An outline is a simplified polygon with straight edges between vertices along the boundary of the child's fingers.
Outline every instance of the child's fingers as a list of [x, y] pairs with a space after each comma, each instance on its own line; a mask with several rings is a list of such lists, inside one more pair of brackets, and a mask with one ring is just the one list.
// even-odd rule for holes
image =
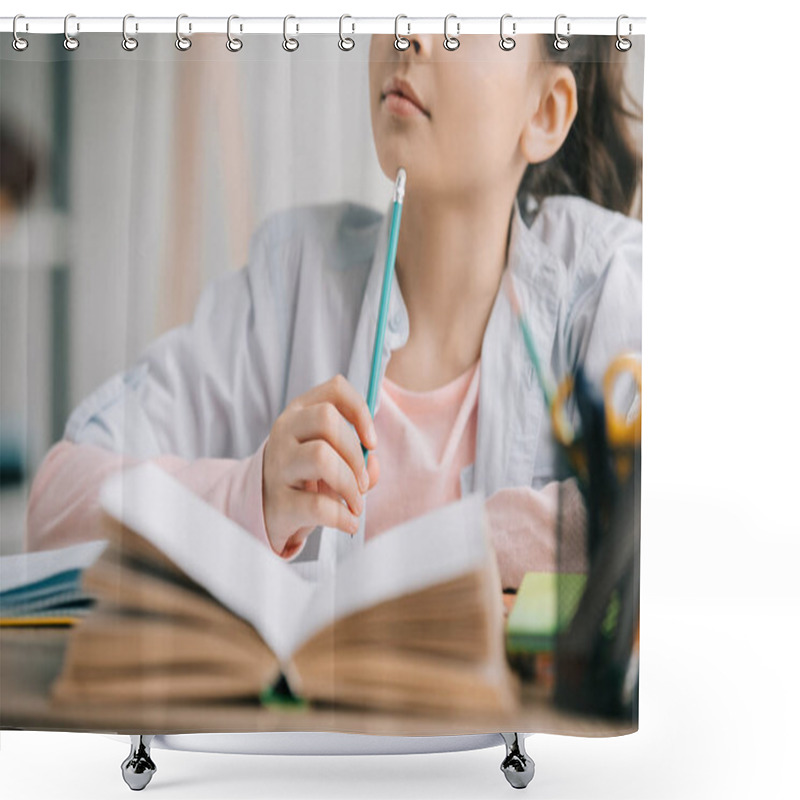
[[306, 492], [296, 489], [290, 489], [292, 496], [292, 527], [325, 525], [352, 534], [357, 533], [359, 521], [357, 516], [353, 515], [343, 503], [324, 492]]
[[326, 440], [317, 439], [297, 445], [294, 456], [287, 467], [285, 479], [288, 484], [293, 486], [301, 481], [314, 480], [323, 480], [336, 492], [344, 498], [352, 512], [357, 515], [362, 511], [363, 503], [360, 490], [350, 467]]
[[373, 449], [377, 444], [377, 438], [369, 408], [365, 400], [348, 380], [340, 374], [328, 381], [313, 388], [303, 396], [306, 405], [314, 404], [327, 401], [333, 403], [344, 417], [354, 425], [361, 441], [368, 448]]
[[342, 502], [341, 496], [336, 492], [324, 481], [320, 480], [321, 481], [314, 482], [318, 485], [317, 491], [326, 494], [336, 500]]
[[364, 463], [364, 458], [357, 435], [333, 403], [326, 401], [302, 408], [297, 414], [294, 421], [294, 435], [300, 443], [318, 439], [326, 440], [349, 465], [362, 492], [367, 491], [369, 478]]
[[380, 468], [377, 453], [373, 452], [370, 452], [367, 460], [367, 468], [369, 476], [369, 483], [368, 490], [375, 486], [380, 476]]

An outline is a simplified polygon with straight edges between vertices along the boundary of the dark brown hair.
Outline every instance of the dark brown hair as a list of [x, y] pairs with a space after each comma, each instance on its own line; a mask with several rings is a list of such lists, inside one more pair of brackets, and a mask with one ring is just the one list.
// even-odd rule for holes
[[27, 142], [23, 138], [17, 131], [12, 129], [4, 120], [0, 120], [0, 191], [6, 192], [14, 206], [19, 207], [23, 206], [28, 199], [34, 188], [37, 170], [36, 165]]
[[581, 196], [610, 209], [631, 215], [641, 179], [641, 154], [630, 129], [630, 121], [642, 121], [642, 109], [630, 93], [625, 81], [626, 58], [632, 57], [630, 51], [620, 52], [615, 48], [616, 37], [598, 36], [574, 37], [565, 51], [555, 50], [552, 37], [542, 36], [540, 42], [541, 55], [545, 60], [568, 65], [576, 80], [578, 111], [567, 138], [558, 152], [545, 162], [527, 165], [518, 193], [531, 195], [540, 201], [549, 195], [562, 194]]

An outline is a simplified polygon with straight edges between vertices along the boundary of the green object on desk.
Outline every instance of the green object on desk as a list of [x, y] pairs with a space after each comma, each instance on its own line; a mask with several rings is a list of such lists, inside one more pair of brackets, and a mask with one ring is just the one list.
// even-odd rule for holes
[[506, 630], [507, 651], [512, 652], [548, 652], [554, 650], [557, 634], [565, 630], [572, 618], [580, 601], [586, 581], [586, 575], [582, 573], [528, 572], [524, 576], [508, 619]]
[[[506, 648], [509, 653], [526, 653], [551, 652], [555, 649], [557, 636], [567, 629], [577, 609], [583, 594], [587, 578], [585, 573], [529, 572], [524, 575], [506, 625]], [[611, 636], [616, 626], [619, 613], [619, 594], [613, 591], [601, 628], [603, 635]]]
[[292, 692], [283, 674], [281, 674], [279, 679], [272, 685], [266, 687], [261, 691], [259, 699], [263, 706], [278, 707], [287, 710], [300, 710], [308, 707], [308, 701], [300, 697]]

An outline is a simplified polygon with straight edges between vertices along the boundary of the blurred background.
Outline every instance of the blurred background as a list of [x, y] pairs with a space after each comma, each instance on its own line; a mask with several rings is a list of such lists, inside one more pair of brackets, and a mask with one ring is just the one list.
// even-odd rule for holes
[[[133, 54], [122, 51], [118, 34], [90, 34], [75, 53], [66, 53], [60, 35], [34, 36], [27, 53], [16, 54], [6, 34], [0, 37], [0, 122], [2, 126], [2, 204], [0, 208], [0, 532], [0, 553], [20, 552], [29, 483], [48, 448], [62, 436], [68, 415], [77, 403], [107, 378], [134, 361], [146, 344], [163, 332], [190, 319], [202, 286], [223, 271], [240, 268], [246, 261], [248, 242], [259, 221], [273, 211], [291, 205], [346, 198], [384, 207], [392, 185], [381, 172], [373, 149], [367, 90], [366, 52], [369, 38], [362, 36], [353, 58], [338, 57], [337, 36], [310, 36], [289, 61], [274, 34], [249, 40], [240, 54], [227, 53], [224, 35], [197, 36], [190, 51], [178, 53], [171, 34], [147, 35]], [[329, 69], [320, 70], [314, 60], [328, 52]], [[319, 119], [336, 121], [333, 129], [320, 127]]]
[[[261, 220], [272, 212], [289, 206], [348, 199], [385, 210], [392, 186], [379, 167], [373, 146], [368, 93], [369, 35], [357, 36], [354, 51], [340, 53], [337, 35], [309, 35], [289, 58], [276, 35], [251, 36], [238, 54], [226, 51], [224, 35], [202, 34], [187, 52], [176, 51], [173, 34], [147, 34], [133, 53], [122, 50], [118, 33], [83, 36], [79, 50], [65, 52], [61, 35], [36, 35], [25, 54], [13, 51], [10, 34], [0, 34], [0, 123], [2, 130], [0, 213], [0, 555], [21, 551], [29, 483], [49, 447], [62, 437], [67, 417], [76, 404], [109, 377], [133, 363], [147, 343], [169, 329], [190, 320], [200, 291], [211, 278], [245, 264], [249, 240]], [[630, 51], [631, 74], [640, 77], [643, 47]], [[630, 85], [634, 95], [641, 102], [642, 85]]]

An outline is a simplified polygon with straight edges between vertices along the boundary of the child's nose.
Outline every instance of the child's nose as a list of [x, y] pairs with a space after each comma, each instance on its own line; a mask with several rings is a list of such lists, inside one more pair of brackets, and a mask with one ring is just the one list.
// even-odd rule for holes
[[430, 56], [432, 52], [433, 41], [434, 37], [432, 35], [414, 34], [410, 34], [404, 37], [409, 39], [412, 45], [403, 52], [410, 53], [413, 51], [414, 55]]

